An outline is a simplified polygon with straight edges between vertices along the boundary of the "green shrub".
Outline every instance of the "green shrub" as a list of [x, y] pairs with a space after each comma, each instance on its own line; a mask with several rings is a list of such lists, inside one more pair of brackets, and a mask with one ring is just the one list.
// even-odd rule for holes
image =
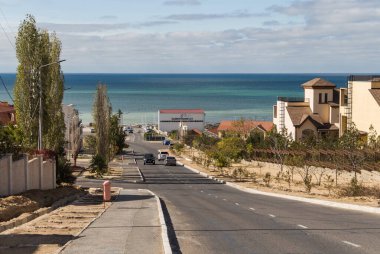
[[264, 177], [263, 180], [266, 186], [269, 187], [270, 186], [271, 176], [270, 172], [267, 172]]
[[107, 165], [105, 160], [102, 156], [97, 154], [98, 155], [93, 156], [91, 162], [90, 166], [91, 170], [92, 173], [96, 173], [97, 176], [101, 176], [105, 173], [107, 169]]

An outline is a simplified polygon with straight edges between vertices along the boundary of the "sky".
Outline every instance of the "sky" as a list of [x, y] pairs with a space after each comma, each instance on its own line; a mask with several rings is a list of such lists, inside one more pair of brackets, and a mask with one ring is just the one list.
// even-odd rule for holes
[[378, 73], [380, 69], [380, 0], [267, 0], [263, 1], [251, 0], [106, 0], [0, 0], [0, 73], [15, 72], [18, 64], [14, 47], [19, 25], [28, 13], [36, 18], [39, 28], [55, 32], [62, 42], [62, 59], [66, 59], [62, 66], [64, 72], [71, 73], [306, 73]]

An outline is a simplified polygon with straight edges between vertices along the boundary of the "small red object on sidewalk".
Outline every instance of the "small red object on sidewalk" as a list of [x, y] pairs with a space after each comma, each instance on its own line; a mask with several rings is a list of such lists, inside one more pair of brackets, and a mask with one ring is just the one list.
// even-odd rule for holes
[[110, 181], [105, 181], [103, 184], [103, 201], [110, 201], [111, 199], [111, 185]]

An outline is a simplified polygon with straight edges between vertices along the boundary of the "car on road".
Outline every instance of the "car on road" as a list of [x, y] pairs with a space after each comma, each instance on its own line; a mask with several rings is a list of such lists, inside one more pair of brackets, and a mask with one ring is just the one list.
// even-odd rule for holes
[[165, 160], [165, 165], [168, 166], [176, 166], [176, 158], [172, 156], [167, 156]]
[[151, 164], [155, 165], [155, 158], [153, 154], [145, 154], [144, 157], [144, 165], [149, 164]]
[[129, 133], [133, 133], [134, 132], [133, 129], [129, 129], [128, 132]]
[[159, 150], [158, 156], [157, 156], [159, 161], [165, 160], [166, 158], [169, 154], [167, 151], [163, 151]]
[[163, 145], [170, 145], [171, 144], [170, 140], [165, 140], [167, 139], [163, 140]]

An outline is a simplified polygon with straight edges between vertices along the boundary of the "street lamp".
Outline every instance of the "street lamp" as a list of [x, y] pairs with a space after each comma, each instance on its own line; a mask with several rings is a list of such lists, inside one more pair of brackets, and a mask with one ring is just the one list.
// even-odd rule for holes
[[48, 66], [55, 64], [58, 64], [67, 60], [62, 60], [54, 62], [39, 66], [38, 71], [39, 69], [39, 89], [40, 87], [39, 94], [39, 123], [38, 140], [38, 150], [42, 150], [42, 92], [41, 73], [41, 69]]

